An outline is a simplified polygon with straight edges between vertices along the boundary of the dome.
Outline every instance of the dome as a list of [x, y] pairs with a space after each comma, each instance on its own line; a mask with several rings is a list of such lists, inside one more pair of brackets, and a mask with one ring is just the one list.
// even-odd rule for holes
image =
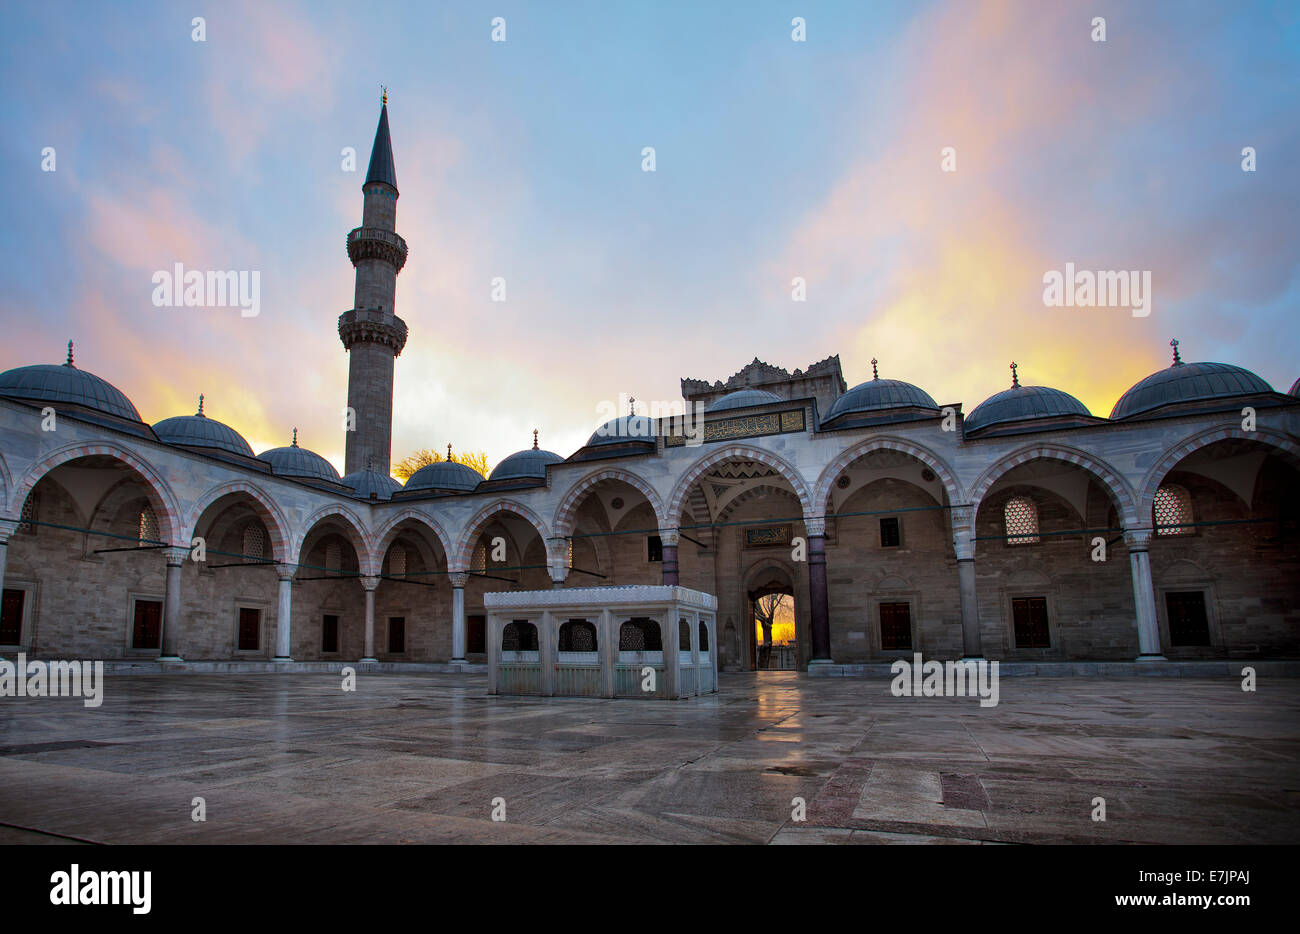
[[1002, 423], [1015, 422], [1027, 419], [1045, 419], [1081, 416], [1088, 418], [1092, 415], [1083, 404], [1070, 394], [1049, 387], [1035, 386], [1022, 386], [1018, 385], [998, 393], [978, 405], [964, 420], [964, 429], [968, 433]]
[[73, 365], [72, 345], [69, 341], [68, 358], [64, 365], [39, 364], [20, 367], [0, 373], [0, 395], [30, 401], [76, 404], [101, 413], [114, 416], [138, 423], [142, 421], [136, 408], [121, 391], [106, 381]]
[[647, 416], [635, 415], [628, 415], [608, 421], [593, 433], [586, 446], [604, 445], [630, 441], [639, 441], [654, 442], [657, 434], [655, 422]]
[[358, 496], [364, 499], [388, 499], [396, 491], [402, 488], [401, 483], [390, 476], [377, 470], [367, 468], [362, 470], [355, 471], [343, 477], [341, 481], [344, 485], [349, 487]]
[[1261, 393], [1272, 393], [1272, 387], [1257, 375], [1241, 367], [1214, 362], [1184, 363], [1178, 356], [1175, 347], [1175, 360], [1172, 365], [1141, 380], [1121, 396], [1110, 415], [1111, 419], [1120, 419], [1152, 411], [1170, 404]]
[[915, 385], [904, 381], [874, 377], [869, 381], [859, 384], [837, 398], [831, 406], [825, 420], [829, 421], [845, 414], [871, 412], [902, 407], [918, 407], [938, 411], [938, 406], [930, 395]]
[[276, 475], [328, 481], [337, 483], [341, 479], [333, 466], [321, 456], [297, 445], [297, 429], [295, 429], [293, 443], [289, 446], [272, 449], [259, 454], [257, 458], [269, 464]]
[[546, 465], [563, 462], [563, 458], [552, 452], [537, 449], [536, 432], [534, 432], [534, 448], [512, 454], [499, 463], [491, 472], [489, 480], [522, 479], [546, 479]]
[[421, 490], [433, 490], [467, 492], [473, 491], [484, 478], [477, 470], [453, 461], [441, 461], [424, 466], [416, 471], [407, 481], [404, 487], [404, 491]]
[[707, 405], [705, 411], [710, 412], [753, 406], [764, 405], [784, 401], [781, 397], [769, 391], [752, 389], [743, 389], [728, 394], [716, 399]]
[[1297, 379], [1295, 383], [1293, 383], [1288, 393], [1289, 395], [1294, 396], [1300, 396], [1300, 379]]
[[216, 449], [250, 458], [254, 456], [253, 451], [244, 438], [230, 427], [216, 420], [206, 417], [203, 412], [203, 396], [200, 396], [198, 412], [194, 415], [171, 417], [153, 425], [154, 432], [163, 443], [192, 447]]

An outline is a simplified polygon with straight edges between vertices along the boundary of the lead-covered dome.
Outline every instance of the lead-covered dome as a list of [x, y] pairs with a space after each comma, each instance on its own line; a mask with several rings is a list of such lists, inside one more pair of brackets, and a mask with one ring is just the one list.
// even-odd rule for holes
[[429, 464], [421, 468], [409, 477], [404, 487], [404, 491], [422, 490], [439, 491], [472, 492], [484, 478], [477, 470], [466, 465], [448, 460]]
[[565, 459], [554, 453], [538, 449], [537, 433], [535, 430], [533, 448], [512, 454], [499, 463], [491, 472], [488, 480], [527, 479], [546, 479], [546, 468], [549, 464], [562, 463]]
[[254, 454], [247, 442], [238, 432], [221, 422], [204, 415], [204, 397], [200, 394], [198, 410], [195, 415], [171, 417], [155, 424], [152, 429], [163, 443], [189, 447], [214, 449], [252, 458]]
[[627, 415], [607, 421], [590, 436], [587, 446], [594, 446], [636, 441], [654, 442], [656, 438], [656, 426], [654, 420], [646, 416], [638, 415]]
[[1293, 383], [1288, 393], [1289, 395], [1294, 396], [1300, 396], [1300, 379], [1297, 379], [1295, 383]]
[[364, 499], [389, 499], [394, 492], [402, 488], [401, 483], [389, 475], [375, 469], [368, 467], [343, 476], [340, 482], [351, 489], [355, 495]]
[[873, 378], [854, 387], [837, 398], [832, 404], [826, 416], [825, 422], [848, 414], [869, 413], [898, 408], [919, 408], [937, 412], [938, 406], [930, 395], [915, 385], [901, 380], [883, 379], [878, 378], [877, 361], [872, 359]]
[[102, 378], [75, 367], [73, 363], [73, 344], [69, 342], [67, 359], [64, 365], [40, 364], [19, 367], [0, 373], [0, 395], [25, 401], [75, 404], [94, 411], [139, 423], [143, 421], [134, 406], [122, 392]]
[[1111, 414], [1111, 419], [1120, 419], [1150, 412], [1171, 404], [1272, 392], [1272, 387], [1260, 377], [1248, 370], [1234, 365], [1212, 362], [1186, 363], [1182, 361], [1174, 340], [1174, 360], [1170, 367], [1150, 375], [1133, 386], [1119, 398]]
[[718, 398], [707, 405], [705, 411], [712, 412], [738, 408], [770, 404], [783, 401], [781, 397], [769, 391], [753, 389], [743, 389], [728, 394]]
[[284, 476], [327, 481], [337, 483], [341, 480], [336, 470], [326, 459], [312, 451], [297, 446], [297, 431], [295, 427], [292, 445], [273, 449], [260, 453], [257, 458], [269, 464], [275, 474]]
[[964, 420], [964, 429], [966, 433], [976, 432], [999, 424], [1041, 419], [1081, 418], [1092, 419], [1091, 413], [1078, 399], [1060, 390], [1043, 386], [1021, 386], [1015, 373], [1016, 365], [1012, 363], [1013, 383], [1012, 387], [996, 394], [978, 405]]

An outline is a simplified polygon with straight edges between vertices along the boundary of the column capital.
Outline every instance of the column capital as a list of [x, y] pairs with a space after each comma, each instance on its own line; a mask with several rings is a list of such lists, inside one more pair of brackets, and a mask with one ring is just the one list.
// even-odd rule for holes
[[190, 554], [190, 549], [183, 547], [164, 547], [162, 552], [165, 562], [168, 567], [176, 567], [181, 566]]
[[825, 517], [818, 517], [804, 516], [804, 522], [806, 534], [810, 537], [825, 537], [825, 532], [826, 521]]
[[372, 592], [377, 589], [381, 579], [379, 576], [372, 576], [366, 575], [359, 578], [364, 590], [368, 592]]
[[960, 527], [964, 528], [968, 528], [972, 527], [975, 516], [975, 507], [968, 504], [966, 505], [954, 505], [949, 508], [951, 526], [955, 529]]
[[1154, 533], [1153, 529], [1139, 529], [1125, 530], [1124, 535], [1125, 544], [1130, 552], [1141, 551], [1147, 551]]
[[563, 584], [566, 580], [569, 569], [565, 564], [552, 564], [548, 569], [551, 580], [555, 584]]
[[975, 556], [975, 542], [963, 531], [954, 534], [953, 543], [957, 561], [974, 560]]
[[275, 565], [277, 576], [280, 581], [291, 580], [296, 573], [298, 565], [294, 564], [281, 563]]
[[676, 546], [679, 544], [680, 530], [675, 527], [669, 528], [659, 527], [658, 534], [662, 545], [667, 546]]
[[453, 589], [462, 589], [466, 586], [469, 576], [469, 572], [451, 572], [447, 575]]
[[0, 546], [6, 545], [8, 540], [16, 531], [22, 520], [5, 518], [0, 518]]

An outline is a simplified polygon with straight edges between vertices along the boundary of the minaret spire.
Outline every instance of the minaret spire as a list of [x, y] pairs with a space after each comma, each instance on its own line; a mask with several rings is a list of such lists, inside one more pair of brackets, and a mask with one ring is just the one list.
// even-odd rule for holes
[[374, 141], [365, 184], [380, 182], [388, 185], [396, 192], [397, 186], [387, 109], [386, 87], [383, 92], [381, 111]]

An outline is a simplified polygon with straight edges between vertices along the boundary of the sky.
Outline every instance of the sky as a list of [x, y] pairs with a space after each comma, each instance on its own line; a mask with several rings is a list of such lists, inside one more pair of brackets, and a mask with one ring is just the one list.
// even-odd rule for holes
[[[1065, 389], [1102, 417], [1127, 387], [1169, 362], [1173, 336], [1184, 358], [1244, 365], [1284, 392], [1300, 374], [1300, 173], [1300, 2], [926, 2], [262, 3], [8, 5], [0, 14], [0, 196], [3, 200], [0, 368], [61, 361], [74, 339], [77, 365], [117, 385], [150, 423], [197, 408], [239, 430], [257, 452], [298, 439], [342, 468], [348, 361], [335, 322], [352, 303], [354, 281], [344, 238], [361, 220], [362, 182], [386, 85], [398, 183], [397, 228], [411, 250], [397, 283], [396, 309], [411, 331], [396, 365], [393, 460], [420, 448], [486, 451], [491, 464], [533, 442], [568, 457], [623, 396], [662, 406], [681, 400], [680, 378], [725, 379], [756, 357], [792, 371], [838, 353], [849, 386], [870, 378], [873, 356], [883, 377], [907, 380], [966, 411], [1007, 385], [1013, 359], [1022, 383]], [[154, 306], [154, 273], [185, 269], [258, 271], [261, 309]], [[1074, 269], [1151, 273], [1150, 310], [1045, 305], [1044, 275]], [[505, 41], [492, 42], [493, 17], [505, 18]], [[655, 172], [643, 171], [643, 148], [654, 147]], [[505, 279], [505, 301], [492, 301], [493, 279]], [[1243, 171], [1243, 148], [1255, 150], [1255, 171]]]

